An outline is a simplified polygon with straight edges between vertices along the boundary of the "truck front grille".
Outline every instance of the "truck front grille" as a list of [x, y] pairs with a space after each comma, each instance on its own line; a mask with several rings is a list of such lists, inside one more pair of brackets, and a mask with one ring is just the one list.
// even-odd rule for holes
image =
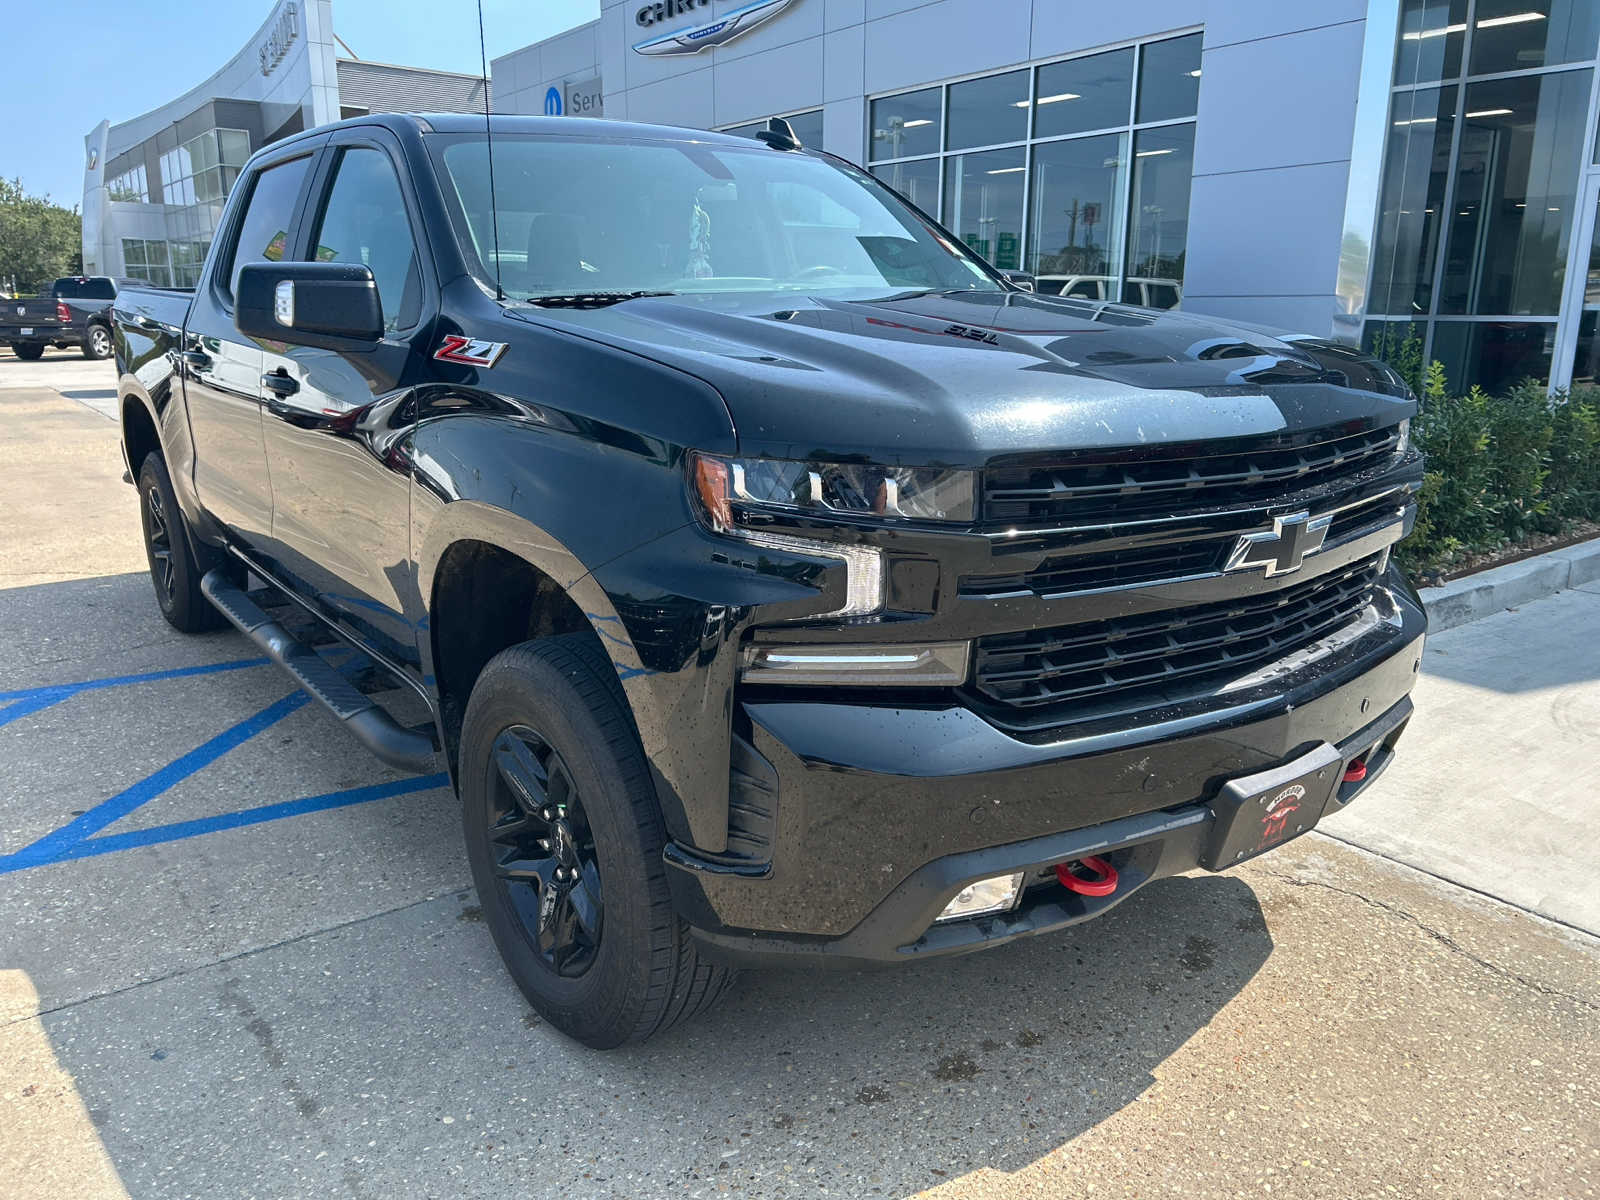
[[1332, 485], [1391, 459], [1398, 446], [1399, 426], [1349, 433], [1326, 429], [1305, 444], [1256, 446], [1198, 456], [1158, 457], [1130, 461], [1126, 450], [1108, 454], [1083, 454], [1053, 462], [989, 466], [984, 473], [984, 521], [988, 524], [1043, 522], [1078, 525], [1167, 516], [1199, 508], [1269, 502], [1314, 486]]
[[1111, 698], [1130, 708], [1206, 695], [1255, 667], [1286, 656], [1350, 622], [1371, 602], [1383, 555], [1375, 555], [1347, 567], [1276, 592], [1220, 602], [1040, 630], [981, 637], [977, 642], [975, 689], [984, 696], [1007, 707], [1030, 708], [1064, 702], [1088, 703]]

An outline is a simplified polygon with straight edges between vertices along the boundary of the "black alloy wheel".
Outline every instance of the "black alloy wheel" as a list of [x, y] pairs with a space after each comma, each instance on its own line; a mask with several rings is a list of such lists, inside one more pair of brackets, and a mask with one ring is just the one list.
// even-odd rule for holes
[[735, 978], [732, 969], [706, 958], [674, 908], [662, 853], [667, 837], [649, 767], [616, 668], [594, 634], [564, 634], [513, 645], [491, 658], [472, 687], [461, 729], [456, 776], [462, 807], [464, 841], [484, 921], [517, 987], [551, 1026], [593, 1048], [608, 1048], [651, 1036], [712, 1005]]
[[176, 592], [176, 567], [173, 560], [172, 534], [160, 488], [152, 478], [143, 495], [143, 511], [146, 540], [153, 582], [163, 611], [169, 610], [174, 603]]
[[535, 730], [521, 724], [503, 731], [492, 746], [496, 772], [495, 815], [488, 831], [495, 848], [494, 874], [520, 918], [524, 932], [546, 965], [559, 977], [574, 978], [583, 975], [595, 961], [602, 935], [603, 899], [595, 842], [574, 778], [559, 754]]

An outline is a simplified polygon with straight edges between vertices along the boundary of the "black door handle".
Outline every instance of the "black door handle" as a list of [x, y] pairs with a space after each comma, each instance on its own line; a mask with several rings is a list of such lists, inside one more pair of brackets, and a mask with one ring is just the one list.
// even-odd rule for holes
[[265, 373], [261, 380], [263, 386], [269, 391], [280, 397], [284, 397], [296, 394], [300, 387], [299, 382], [287, 374], [282, 368], [275, 371]]
[[211, 369], [213, 362], [212, 357], [199, 350], [187, 350], [182, 353], [181, 358], [184, 364], [192, 370], [197, 371], [205, 371]]

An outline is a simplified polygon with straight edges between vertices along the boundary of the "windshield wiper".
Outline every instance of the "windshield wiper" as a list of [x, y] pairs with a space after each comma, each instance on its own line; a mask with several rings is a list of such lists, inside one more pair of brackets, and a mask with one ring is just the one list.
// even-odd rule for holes
[[545, 307], [587, 308], [599, 308], [638, 298], [671, 296], [676, 293], [665, 291], [634, 290], [630, 291], [602, 291], [534, 296], [527, 297], [528, 302]]

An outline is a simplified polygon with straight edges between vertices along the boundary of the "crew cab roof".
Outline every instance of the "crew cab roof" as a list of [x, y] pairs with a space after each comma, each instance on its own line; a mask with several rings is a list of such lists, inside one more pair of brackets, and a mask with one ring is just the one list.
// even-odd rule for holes
[[[664, 142], [720, 143], [747, 148], [752, 144], [746, 136], [682, 127], [597, 118], [495, 114], [488, 119], [492, 134], [540, 134], [548, 136], [597, 137], [616, 137]], [[275, 148], [342, 128], [381, 126], [399, 133], [431, 133], [464, 134], [482, 131], [486, 121], [482, 114], [454, 113], [384, 113], [356, 117], [320, 126], [270, 144]]]

